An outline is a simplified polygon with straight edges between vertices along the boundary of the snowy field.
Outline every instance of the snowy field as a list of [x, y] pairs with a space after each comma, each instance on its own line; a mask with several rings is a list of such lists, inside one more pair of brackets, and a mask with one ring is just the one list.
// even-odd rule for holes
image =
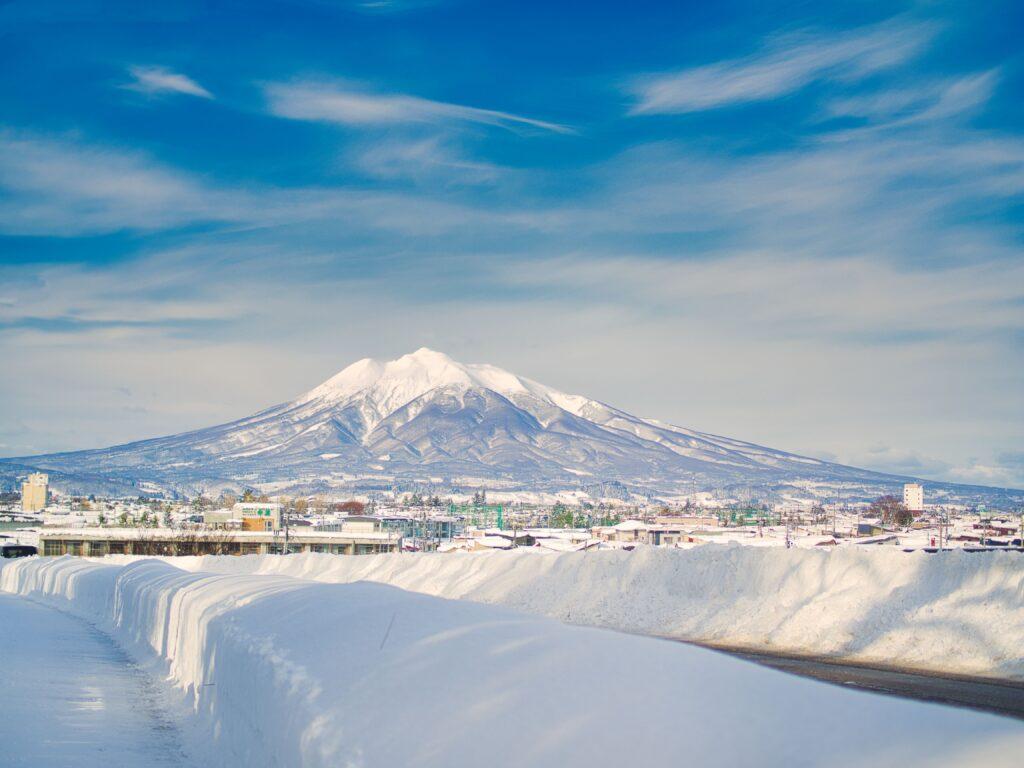
[[904, 552], [891, 548], [815, 550], [708, 545], [689, 550], [642, 547], [633, 552], [542, 553], [532, 549], [498, 552], [347, 557], [311, 554], [282, 557], [180, 558], [174, 561], [179, 567], [225, 573], [276, 574], [335, 583], [373, 581], [432, 595], [496, 604], [573, 623], [760, 650], [829, 656], [846, 660], [1017, 680], [1024, 680], [1024, 556], [1013, 552]]
[[[95, 623], [176, 696], [176, 706], [188, 721], [189, 752], [210, 766], [560, 766], [799, 766], [1015, 766], [1024, 748], [1024, 723], [991, 715], [875, 695], [800, 679], [698, 648], [662, 640], [569, 625], [496, 606], [443, 599], [373, 583], [331, 584], [278, 575], [226, 574], [182, 570], [164, 561], [144, 560], [123, 565], [69, 558], [36, 559], [5, 563], [0, 571], [0, 588]], [[457, 558], [471, 581], [490, 566], [487, 558]], [[21, 639], [27, 646], [45, 640], [46, 629], [32, 626]], [[506, 557], [510, 574], [534, 566], [524, 557]], [[626, 579], [610, 588], [631, 588]]]

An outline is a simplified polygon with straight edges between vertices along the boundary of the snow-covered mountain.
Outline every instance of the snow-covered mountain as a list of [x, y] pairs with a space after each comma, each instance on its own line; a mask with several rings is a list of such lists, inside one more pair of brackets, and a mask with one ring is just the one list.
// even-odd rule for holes
[[548, 489], [599, 488], [664, 495], [706, 490], [726, 491], [746, 488], [760, 496], [813, 489], [828, 496], [839, 486], [862, 487], [866, 494], [892, 489], [904, 479], [853, 468], [641, 418], [585, 397], [567, 394], [490, 365], [458, 363], [444, 354], [424, 348], [392, 361], [360, 360], [300, 397], [238, 421], [191, 432], [102, 449], [5, 460], [7, 473], [36, 467], [55, 473], [60, 485], [80, 488], [144, 483], [184, 491], [246, 485], [276, 489], [381, 488], [422, 485], [438, 488]]

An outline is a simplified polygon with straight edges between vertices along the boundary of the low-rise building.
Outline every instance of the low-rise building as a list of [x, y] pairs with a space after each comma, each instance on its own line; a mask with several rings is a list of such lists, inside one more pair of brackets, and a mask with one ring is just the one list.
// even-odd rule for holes
[[655, 524], [660, 526], [677, 527], [685, 527], [689, 529], [702, 528], [713, 528], [719, 526], [719, 518], [715, 515], [708, 515], [681, 514], [677, 515], [659, 515], [655, 517]]
[[598, 526], [593, 529], [594, 535], [602, 541], [624, 543], [646, 543], [647, 539], [648, 525], [638, 520], [627, 520], [612, 526]]
[[241, 502], [236, 504], [230, 509], [220, 509], [207, 511], [203, 516], [203, 521], [206, 525], [220, 529], [240, 529], [250, 531], [277, 531], [281, 529], [281, 518], [282, 504], [275, 502]]
[[[44, 529], [39, 534], [39, 549], [43, 556], [77, 555], [82, 556], [102, 556], [111, 554], [160, 555], [228, 555], [271, 554], [285, 551], [285, 535], [279, 531], [186, 529], [136, 529], [114, 528]], [[353, 533], [339, 532], [316, 532], [306, 528], [288, 535], [287, 547], [289, 552], [313, 552], [352, 555], [401, 551], [402, 535], [386, 531]]]
[[243, 529], [248, 530], [271, 530], [276, 531], [281, 528], [281, 518], [282, 504], [274, 502], [241, 502], [234, 505], [233, 511], [242, 521]]

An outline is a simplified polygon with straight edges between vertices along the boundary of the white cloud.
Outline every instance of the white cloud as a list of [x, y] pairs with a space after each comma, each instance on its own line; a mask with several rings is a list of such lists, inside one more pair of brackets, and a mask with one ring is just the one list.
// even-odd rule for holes
[[373, 142], [356, 148], [352, 155], [355, 166], [369, 175], [383, 179], [411, 179], [417, 182], [443, 185], [482, 184], [492, 183], [509, 170], [490, 163], [468, 158], [453, 141], [440, 136], [429, 136], [417, 138], [396, 138]]
[[185, 75], [177, 73], [163, 67], [153, 66], [131, 66], [128, 71], [134, 80], [123, 87], [149, 94], [168, 93], [174, 93], [194, 96], [207, 99], [214, 99], [213, 94], [194, 80]]
[[998, 81], [999, 70], [992, 70], [965, 76], [915, 84], [911, 86], [888, 89], [834, 99], [827, 104], [825, 110], [828, 117], [848, 117], [863, 118], [875, 127], [893, 128], [930, 121], [938, 121], [973, 112], [989, 101]]
[[682, 251], [701, 253], [769, 250], [816, 258], [870, 254], [884, 255], [903, 263], [968, 263], [1016, 257], [1020, 250], [991, 219], [963, 217], [964, 210], [1003, 210], [1024, 192], [1024, 141], [960, 130], [948, 131], [929, 126], [929, 131], [856, 132], [810, 140], [799, 146], [755, 155], [726, 156], [681, 144], [658, 144], [635, 148], [597, 170], [605, 188], [604, 198], [574, 211], [576, 232], [588, 233], [592, 243], [612, 233], [676, 238]]
[[1007, 454], [998, 455], [984, 461], [975, 456], [962, 457], [957, 464], [914, 450], [902, 449], [879, 443], [862, 452], [823, 456], [827, 460], [898, 475], [922, 478], [929, 480], [1008, 488], [1024, 488], [1024, 469], [1018, 464], [1004, 460]]
[[[314, 221], [347, 226], [357, 231], [387, 231], [421, 235], [436, 234], [474, 224], [520, 228], [534, 226], [531, 215], [501, 213], [424, 195], [414, 195], [348, 187], [318, 188], [236, 187], [213, 184], [201, 177], [166, 166], [143, 153], [85, 142], [75, 137], [49, 137], [0, 130], [0, 232], [13, 235], [86, 235], [128, 230], [152, 231], [208, 222], [237, 227], [271, 227]], [[401, 159], [384, 154], [365, 160], [378, 173], [398, 172], [395, 166]], [[421, 164], [430, 162], [430, 146], [395, 151]], [[432, 160], [456, 163], [460, 161], [439, 146]], [[462, 169], [478, 175], [488, 173], [487, 167]]]
[[945, 473], [944, 478], [954, 482], [978, 485], [1013, 488], [1024, 488], [1024, 473], [1018, 468], [1002, 466], [993, 462], [987, 462], [972, 456], [965, 465], [953, 467]]
[[128, 228], [151, 229], [178, 225], [202, 217], [210, 195], [201, 183], [175, 170], [164, 167], [139, 153], [89, 145], [72, 138], [47, 138], [0, 130], [0, 190], [6, 193], [0, 201], [0, 230], [9, 234], [86, 234]]
[[767, 100], [790, 94], [817, 80], [828, 78], [851, 82], [902, 63], [917, 54], [933, 36], [935, 29], [930, 25], [891, 21], [845, 33], [785, 35], [771, 39], [762, 51], [753, 55], [670, 73], [644, 76], [636, 79], [629, 89], [637, 100], [630, 113], [634, 115], [680, 113], [708, 110], [729, 105]]
[[353, 126], [371, 126], [410, 123], [433, 124], [456, 122], [469, 122], [510, 128], [522, 126], [563, 134], [572, 133], [573, 129], [566, 126], [500, 111], [435, 101], [402, 94], [380, 94], [355, 88], [342, 83], [312, 82], [271, 83], [264, 88], [271, 113], [282, 118], [313, 121], [324, 121]]

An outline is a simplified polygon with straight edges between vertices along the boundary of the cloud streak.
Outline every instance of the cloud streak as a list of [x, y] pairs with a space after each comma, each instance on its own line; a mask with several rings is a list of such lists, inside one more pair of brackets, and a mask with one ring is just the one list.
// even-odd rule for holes
[[494, 164], [465, 157], [458, 145], [442, 136], [435, 135], [420, 138], [396, 139], [369, 142], [352, 153], [354, 165], [369, 176], [389, 180], [408, 179], [421, 184], [437, 184], [444, 186], [475, 184], [490, 184], [509, 171]]
[[678, 114], [708, 110], [734, 105], [775, 99], [795, 92], [818, 80], [826, 79], [853, 82], [903, 63], [919, 53], [936, 32], [933, 25], [890, 21], [875, 26], [837, 34], [793, 34], [775, 37], [757, 54], [675, 72], [637, 77], [628, 89], [635, 99], [630, 115]]
[[187, 76], [159, 66], [131, 66], [128, 71], [134, 81], [122, 87], [140, 92], [150, 94], [177, 94], [188, 95], [206, 99], [213, 99], [214, 95], [194, 80]]
[[265, 86], [265, 92], [270, 112], [279, 117], [298, 120], [327, 122], [356, 127], [409, 124], [438, 124], [465, 122], [509, 128], [530, 128], [561, 134], [575, 133], [571, 127], [501, 111], [430, 100], [403, 94], [381, 94], [355, 88], [344, 83], [308, 82], [276, 83]]
[[209, 197], [203, 185], [177, 170], [165, 167], [139, 153], [91, 145], [72, 138], [51, 138], [0, 129], [0, 233], [23, 235], [48, 233], [70, 235], [115, 231], [122, 228], [159, 229], [194, 221], [204, 216], [204, 200]]
[[924, 83], [919, 82], [907, 87], [878, 90], [831, 100], [826, 106], [826, 118], [860, 118], [873, 127], [895, 128], [929, 122], [935, 122], [971, 114], [990, 100], [997, 85], [1000, 73], [997, 68], [989, 71]]
[[[363, 233], [372, 231], [427, 235], [453, 231], [468, 222], [525, 229], [534, 226], [531, 215], [509, 214], [431, 196], [349, 187], [314, 187], [236, 186], [212, 183], [201, 177], [165, 165], [140, 152], [86, 142], [76, 137], [52, 137], [0, 129], [0, 234], [30, 236], [46, 235], [77, 236], [126, 231], [152, 232], [200, 224], [215, 224], [236, 229], [279, 227], [314, 221], [326, 222], [330, 227], [347, 226]], [[460, 163], [457, 157], [428, 146], [367, 157], [367, 170], [383, 175], [397, 173], [396, 164]], [[480, 166], [472, 171], [485, 177], [489, 169]]]

